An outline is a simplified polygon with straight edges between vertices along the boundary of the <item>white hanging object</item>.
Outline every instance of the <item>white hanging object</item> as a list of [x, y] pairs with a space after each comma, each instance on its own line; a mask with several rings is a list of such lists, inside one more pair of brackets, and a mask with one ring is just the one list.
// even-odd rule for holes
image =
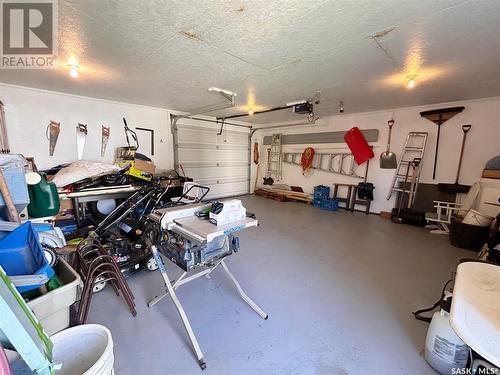
[[46, 130], [46, 136], [49, 141], [49, 156], [53, 156], [57, 142], [60, 131], [60, 123], [55, 121], [51, 120]]
[[88, 132], [87, 128], [87, 124], [84, 124], [78, 123], [77, 128], [76, 126], [77, 132], [76, 136], [77, 144], [77, 152], [78, 160], [81, 160], [83, 156], [84, 146], [85, 148], [86, 137]]
[[102, 125], [102, 134], [101, 153], [101, 157], [104, 157], [108, 142], [110, 133], [110, 128]]

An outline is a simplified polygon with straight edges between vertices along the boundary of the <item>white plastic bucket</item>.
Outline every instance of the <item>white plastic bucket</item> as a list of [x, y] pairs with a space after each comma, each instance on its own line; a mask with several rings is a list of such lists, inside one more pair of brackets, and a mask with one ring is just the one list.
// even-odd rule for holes
[[490, 226], [491, 223], [494, 218], [494, 217], [484, 214], [481, 213], [475, 210], [471, 209], [466, 215], [461, 223], [466, 224], [475, 225], [477, 226], [486, 227]]
[[72, 375], [76, 374], [89, 375], [112, 375], [114, 362], [113, 347], [113, 342], [111, 333], [106, 327], [96, 324], [87, 324], [69, 328], [50, 337], [54, 345], [53, 350], [53, 362], [62, 364], [62, 368], [56, 371], [56, 375]]

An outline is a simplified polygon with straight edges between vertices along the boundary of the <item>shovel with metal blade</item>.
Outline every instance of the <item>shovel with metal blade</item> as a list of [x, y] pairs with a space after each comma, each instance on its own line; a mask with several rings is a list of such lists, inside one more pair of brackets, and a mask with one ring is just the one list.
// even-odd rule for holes
[[390, 151], [391, 134], [392, 130], [392, 126], [393, 126], [395, 121], [392, 119], [388, 121], [389, 130], [387, 148], [385, 152], [382, 153], [380, 157], [380, 168], [385, 169], [396, 169], [397, 165], [396, 154]]

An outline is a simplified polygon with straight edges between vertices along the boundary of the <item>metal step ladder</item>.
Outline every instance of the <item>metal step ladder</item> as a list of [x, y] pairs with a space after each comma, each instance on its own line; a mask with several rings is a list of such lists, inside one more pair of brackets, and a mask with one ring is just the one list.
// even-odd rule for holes
[[407, 176], [407, 183], [410, 182], [412, 170], [411, 169], [411, 164], [414, 159], [418, 159], [423, 160], [424, 153], [428, 135], [428, 132], [410, 132], [407, 136], [404, 147], [399, 160], [395, 175], [392, 181], [391, 188], [387, 197], [388, 201], [396, 191], [402, 194], [408, 194], [409, 200], [409, 205], [413, 205], [418, 187], [421, 169], [421, 167], [413, 169], [416, 174], [414, 183], [410, 183], [408, 187], [404, 182]]
[[267, 173], [267, 177], [272, 177], [276, 180], [281, 180], [282, 176], [282, 134], [273, 134], [272, 136], [270, 148], [268, 148]]

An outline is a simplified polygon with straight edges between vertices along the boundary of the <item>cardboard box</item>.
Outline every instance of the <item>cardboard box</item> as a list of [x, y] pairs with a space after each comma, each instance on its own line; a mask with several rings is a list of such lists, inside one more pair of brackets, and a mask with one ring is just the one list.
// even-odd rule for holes
[[141, 160], [139, 159], [134, 159], [134, 167], [145, 172], [153, 174], [155, 173], [155, 166], [153, 162]]

